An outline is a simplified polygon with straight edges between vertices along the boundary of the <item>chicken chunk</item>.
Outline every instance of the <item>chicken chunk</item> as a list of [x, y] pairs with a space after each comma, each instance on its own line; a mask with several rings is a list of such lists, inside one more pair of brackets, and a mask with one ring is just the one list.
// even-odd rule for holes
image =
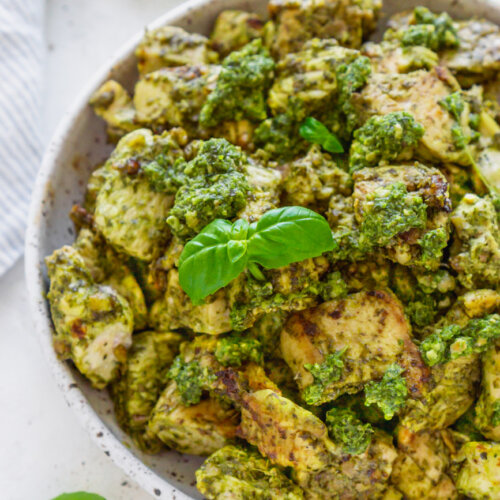
[[121, 426], [134, 437], [141, 447], [145, 448], [143, 434], [151, 413], [159, 397], [164, 384], [166, 371], [177, 353], [182, 336], [171, 332], [164, 332], [147, 331], [134, 335], [132, 346], [128, 352], [126, 364], [122, 375], [109, 386], [117, 419]]
[[[374, 73], [357, 97], [356, 101], [359, 113], [367, 119], [374, 115], [384, 115], [397, 111], [405, 111], [411, 114], [425, 129], [424, 135], [420, 141], [419, 154], [423, 157], [434, 161], [449, 162], [464, 165], [470, 165], [470, 159], [466, 152], [455, 145], [452, 129], [455, 124], [454, 118], [439, 102], [460, 88], [450, 72], [440, 66], [429, 71], [420, 70], [407, 74], [392, 74]], [[464, 109], [460, 117], [460, 125], [465, 135], [470, 136], [469, 117], [470, 110], [468, 102], [464, 102]]]
[[476, 500], [493, 500], [500, 497], [500, 467], [498, 466], [500, 458], [500, 444], [489, 442], [469, 442], [462, 447], [458, 454], [457, 461], [463, 462], [456, 481], [456, 486], [459, 492], [469, 498]]
[[472, 19], [455, 22], [459, 44], [456, 49], [448, 49], [441, 53], [440, 64], [448, 67], [457, 78], [463, 87], [469, 87], [475, 83], [486, 81], [493, 77], [500, 69], [500, 28], [495, 24], [484, 19]]
[[208, 298], [205, 304], [195, 306], [180, 286], [178, 272], [175, 268], [168, 272], [167, 285], [164, 295], [153, 304], [150, 313], [150, 322], [159, 330], [175, 330], [181, 328], [187, 328], [197, 333], [205, 333], [213, 335], [217, 335], [231, 330], [230, 311], [224, 290], [220, 290]]
[[217, 62], [217, 54], [210, 50], [208, 39], [200, 34], [187, 32], [181, 28], [170, 26], [164, 26], [150, 31], [146, 31], [145, 35], [138, 46], [135, 53], [138, 61], [138, 69], [141, 76], [163, 68], [177, 66], [207, 64]]
[[239, 10], [223, 10], [218, 16], [215, 22], [213, 30], [210, 37], [210, 45], [215, 50], [223, 57], [227, 56], [231, 52], [239, 49], [254, 39], [265, 36], [265, 24], [261, 16], [256, 13], [247, 12]]
[[130, 132], [140, 127], [136, 120], [136, 114], [131, 98], [126, 89], [122, 87], [119, 83], [113, 80], [109, 80], [102, 85], [92, 96], [89, 102], [96, 114], [105, 120], [108, 126], [108, 135], [111, 140], [117, 139]]
[[89, 379], [94, 387], [101, 389], [117, 377], [126, 360], [127, 349], [132, 345], [133, 313], [126, 299], [107, 286], [95, 284], [82, 258], [75, 249], [69, 246], [64, 246], [46, 259], [50, 284], [48, 296], [55, 329], [54, 338], [54, 346], [57, 353], [64, 359], [71, 359], [81, 373]]
[[[447, 447], [446, 443], [451, 440], [448, 430], [441, 431], [413, 433], [404, 427], [400, 427], [397, 432], [398, 456], [393, 466], [391, 481], [404, 495], [407, 500], [419, 500], [423, 499], [436, 500], [449, 500], [459, 498], [454, 483], [447, 473], [450, 463], [451, 450]], [[446, 441], [443, 437], [442, 433], [446, 434]]]
[[239, 435], [258, 448], [261, 453], [269, 458], [273, 463], [284, 467], [288, 466], [297, 467], [310, 471], [320, 470], [330, 464], [330, 453], [335, 447], [329, 439], [327, 429], [323, 422], [310, 412], [281, 396], [271, 390], [260, 390], [255, 392], [244, 395], [242, 403], [242, 418], [239, 430]]
[[482, 198], [473, 194], [466, 194], [452, 214], [451, 219], [455, 229], [455, 239], [451, 249], [450, 263], [453, 269], [458, 272], [458, 278], [462, 285], [468, 288], [489, 287], [496, 288], [500, 282], [500, 232], [496, 210], [492, 198], [488, 197]]
[[488, 439], [496, 441], [500, 441], [500, 344], [497, 343], [489, 348], [482, 358], [482, 383], [480, 396], [475, 408], [475, 416], [474, 423], [480, 432]]
[[[437, 169], [416, 163], [412, 165], [390, 166], [382, 166], [374, 168], [366, 168], [355, 173], [353, 177], [354, 183], [353, 197], [355, 214], [360, 230], [359, 247], [380, 246], [385, 248], [390, 259], [404, 265], [415, 265], [430, 269], [437, 268], [441, 260], [443, 249], [447, 244], [449, 232], [449, 214], [451, 206], [446, 179]], [[398, 207], [398, 200], [402, 196], [402, 205]]]
[[263, 500], [300, 500], [304, 497], [302, 490], [286, 477], [279, 468], [272, 465], [269, 460], [263, 457], [257, 452], [249, 449], [233, 446], [226, 446], [210, 456], [196, 473], [197, 486], [201, 493], [209, 500], [244, 500], [248, 499]]
[[351, 0], [271, 0], [268, 7], [271, 16], [276, 26], [276, 32], [272, 47], [277, 58], [281, 58], [286, 54], [300, 50], [306, 41], [316, 37], [321, 39], [334, 38], [338, 40], [341, 45], [353, 48], [358, 48], [364, 39], [374, 28], [377, 14], [381, 7], [381, 2], [377, 0], [368, 0], [361, 2], [355, 2]]
[[196, 66], [192, 65], [172, 68], [165, 68], [149, 73], [139, 80], [135, 87], [133, 102], [136, 112], [136, 120], [143, 125], [150, 127], [164, 127], [181, 126], [190, 129], [197, 126], [199, 115], [208, 95], [214, 90], [220, 70], [220, 66]]
[[333, 39], [322, 40], [314, 39], [304, 45], [301, 51], [289, 54], [278, 63], [276, 70], [276, 77], [269, 93], [268, 104], [274, 114], [285, 113], [289, 108], [292, 99], [303, 115], [298, 118], [302, 119], [313, 111], [323, 110], [323, 106], [327, 105], [337, 90], [337, 78], [336, 73], [337, 67], [343, 64], [348, 64], [360, 56], [358, 51], [342, 47]]
[[177, 389], [176, 382], [172, 381], [167, 386], [161, 395], [154, 409], [149, 422], [147, 431], [150, 435], [155, 436], [168, 446], [182, 453], [201, 455], [208, 455], [227, 445], [231, 439], [235, 437], [238, 420], [238, 412], [229, 406], [214, 399], [205, 397], [199, 403], [189, 406], [185, 406]]
[[135, 277], [126, 264], [125, 259], [114, 251], [105, 243], [101, 237], [88, 229], [84, 228], [80, 232], [73, 246], [78, 252], [83, 259], [95, 283], [110, 286], [127, 300], [133, 312], [134, 320], [134, 330], [143, 330], [147, 325], [148, 313], [145, 300], [144, 295]]
[[337, 452], [332, 458], [332, 462], [330, 466], [318, 471], [312, 471], [301, 469], [294, 470], [293, 476], [295, 480], [307, 493], [307, 498], [313, 500], [329, 500], [333, 495], [341, 500], [370, 500], [383, 498], [397, 453], [394, 448], [391, 437], [380, 431], [376, 431], [372, 439], [372, 443], [364, 453], [357, 455], [350, 455]]
[[[317, 307], [306, 310], [291, 316], [281, 334], [281, 348], [284, 359], [296, 375], [296, 380], [306, 401], [316, 404], [321, 404], [335, 399], [342, 394], [359, 392], [368, 381], [381, 379], [389, 365], [397, 362], [406, 370], [405, 375], [410, 394], [418, 396], [428, 377], [428, 373], [410, 336], [410, 327], [404, 315], [402, 306], [392, 294], [381, 291], [354, 293], [345, 299], [326, 302]], [[312, 376], [311, 367], [323, 367], [327, 371], [327, 366], [336, 354], [338, 370], [332, 370], [332, 377], [328, 381], [326, 377]]]

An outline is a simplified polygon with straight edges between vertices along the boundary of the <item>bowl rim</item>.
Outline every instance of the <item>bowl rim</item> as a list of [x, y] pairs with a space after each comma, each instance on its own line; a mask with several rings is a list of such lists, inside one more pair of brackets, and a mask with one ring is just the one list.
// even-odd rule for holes
[[[191, 500], [191, 497], [182, 492], [152, 470], [138, 458], [112, 433], [94, 410], [79, 387], [68, 364], [60, 361], [53, 348], [51, 320], [46, 308], [45, 286], [41, 265], [40, 246], [42, 226], [41, 222], [48, 186], [69, 133], [88, 105], [89, 98], [98, 86], [107, 79], [111, 68], [119, 65], [132, 55], [144, 33], [143, 28], [121, 46], [93, 75], [70, 107], [62, 116], [45, 150], [32, 192], [25, 241], [25, 263], [24, 267], [29, 306], [35, 330], [53, 377], [63, 394], [67, 404], [73, 411], [81, 426], [89, 432], [91, 438], [114, 463], [145, 490], [155, 497], [182, 500]], [[206, 4], [210, 0], [187, 0], [146, 25], [144, 29], [152, 29], [169, 24], [176, 24], [190, 12]]]

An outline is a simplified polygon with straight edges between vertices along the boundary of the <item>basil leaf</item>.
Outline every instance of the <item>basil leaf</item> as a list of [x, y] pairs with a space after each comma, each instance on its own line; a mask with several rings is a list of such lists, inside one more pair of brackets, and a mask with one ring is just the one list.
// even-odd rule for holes
[[78, 492], [68, 493], [64, 493], [54, 498], [53, 500], [107, 500], [100, 495], [81, 491]]
[[326, 151], [333, 153], [343, 153], [344, 149], [340, 141], [333, 133], [328, 130], [328, 128], [319, 121], [311, 117], [307, 117], [300, 127], [299, 132], [302, 137], [308, 141], [314, 143], [321, 145]]
[[248, 255], [249, 261], [257, 263], [268, 269], [283, 267], [291, 263], [318, 256], [325, 252], [333, 249], [334, 244], [331, 230], [326, 220], [319, 214], [304, 207], [291, 206], [270, 210], [263, 215], [259, 221], [250, 225], [248, 233]]
[[[240, 274], [245, 268], [248, 259], [246, 253], [246, 240], [232, 240], [233, 224], [225, 220], [217, 219], [205, 227], [198, 235], [186, 244], [179, 260], [179, 275], [180, 285], [195, 305], [201, 304], [205, 298], [226, 285]], [[241, 230], [241, 223], [238, 228]]]

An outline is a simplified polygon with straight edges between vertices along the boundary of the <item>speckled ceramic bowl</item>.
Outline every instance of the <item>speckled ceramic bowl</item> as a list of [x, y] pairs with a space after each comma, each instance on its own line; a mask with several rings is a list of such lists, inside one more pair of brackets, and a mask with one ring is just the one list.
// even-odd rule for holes
[[[52, 326], [46, 298], [47, 281], [43, 259], [55, 249], [74, 240], [74, 229], [67, 215], [73, 204], [82, 200], [86, 183], [93, 166], [106, 158], [112, 148], [107, 144], [104, 123], [94, 115], [87, 104], [90, 94], [110, 76], [132, 89], [136, 76], [134, 49], [143, 34], [139, 33], [93, 78], [84, 92], [76, 99], [73, 109], [65, 116], [47, 150], [37, 179], [32, 201], [26, 243], [26, 275], [33, 316], [42, 346], [55, 378], [67, 401], [92, 437], [112, 460], [151, 494], [162, 499], [176, 499], [201, 498], [194, 485], [194, 472], [202, 462], [201, 458], [166, 451], [156, 456], [145, 455], [136, 448], [118, 426], [113, 415], [112, 405], [106, 391], [97, 391], [67, 363], [58, 360], [52, 346]], [[217, 14], [223, 9], [234, 8], [265, 13], [267, 0], [190, 0], [160, 18], [150, 27], [173, 24], [194, 32], [208, 33]], [[445, 10], [455, 17], [482, 16], [500, 24], [500, 0], [475, 1], [471, 0], [437, 0], [431, 1], [385, 0], [384, 16], [421, 4], [427, 5], [435, 11]], [[379, 25], [383, 27], [383, 17]]]

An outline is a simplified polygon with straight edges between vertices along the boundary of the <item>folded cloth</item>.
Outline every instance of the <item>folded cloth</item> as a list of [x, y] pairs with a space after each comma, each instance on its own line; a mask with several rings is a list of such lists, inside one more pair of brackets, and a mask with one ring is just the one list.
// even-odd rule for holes
[[41, 157], [40, 120], [42, 84], [42, 62], [44, 53], [43, 36], [43, 24], [44, 0], [0, 0], [0, 276], [17, 260], [23, 250], [25, 226], [31, 191]]

